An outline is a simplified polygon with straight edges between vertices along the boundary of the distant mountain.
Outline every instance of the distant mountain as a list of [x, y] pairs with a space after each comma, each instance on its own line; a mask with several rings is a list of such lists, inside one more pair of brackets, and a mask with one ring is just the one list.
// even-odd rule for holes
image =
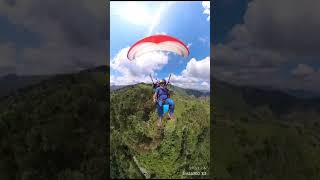
[[80, 71], [80, 73], [91, 72], [97, 72], [108, 73], [109, 67], [107, 66], [99, 66], [95, 67], [87, 69]]
[[[210, 92], [205, 90], [188, 89], [187, 89], [172, 85], [170, 85], [169, 88], [171, 90], [176, 91], [183, 94], [188, 95], [192, 95], [196, 97], [202, 97], [200, 96], [206, 97], [210, 96]], [[128, 86], [133, 86], [131, 85], [111, 85], [110, 87], [110, 91], [114, 91], [125, 87]], [[151, 88], [152, 86], [152, 84], [146, 84]], [[145, 84], [147, 83], [143, 83], [141, 84]]]
[[315, 98], [320, 99], [320, 93], [313, 92], [304, 90], [299, 90], [299, 89], [297, 90], [287, 90], [286, 92], [291, 95], [299, 98], [310, 99], [311, 99]]
[[218, 80], [211, 81], [214, 89], [212, 93], [213, 108], [212, 117], [215, 121], [212, 137], [215, 141], [213, 152], [213, 162], [215, 166], [215, 176], [217, 180], [266, 179], [299, 180], [302, 179], [317, 179], [320, 175], [320, 147], [320, 103], [319, 99], [305, 99], [296, 97], [284, 92], [265, 87], [254, 87], [234, 85]]
[[213, 97], [214, 99], [218, 99], [227, 98], [224, 94], [228, 92], [231, 97], [231, 94], [238, 94], [244, 102], [251, 107], [255, 107], [267, 104], [272, 110], [274, 112], [278, 114], [284, 114], [289, 112], [295, 109], [305, 110], [310, 109], [315, 109], [320, 111], [320, 98], [303, 98], [299, 96], [295, 96], [284, 91], [265, 88], [259, 87], [243, 86], [235, 85], [215, 79], [213, 84], [214, 88]]
[[[11, 94], [17, 91], [17, 90], [25, 88], [30, 86], [35, 85], [45, 80], [55, 77], [59, 77], [68, 74], [48, 75], [22, 75], [10, 74], [0, 78], [0, 97], [6, 96]], [[99, 66], [97, 67], [96, 67], [80, 71], [80, 73], [100, 72], [105, 72], [106, 74], [108, 66]], [[73, 73], [68, 73], [71, 74]]]
[[173, 90], [180, 91], [187, 94], [188, 95], [192, 95], [196, 97], [206, 96], [210, 96], [210, 91], [202, 90], [191, 89], [187, 89], [176, 86], [170, 85], [170, 88], [171, 86]]
[[122, 88], [126, 86], [115, 85], [111, 85], [110, 87], [110, 91], [114, 91]]

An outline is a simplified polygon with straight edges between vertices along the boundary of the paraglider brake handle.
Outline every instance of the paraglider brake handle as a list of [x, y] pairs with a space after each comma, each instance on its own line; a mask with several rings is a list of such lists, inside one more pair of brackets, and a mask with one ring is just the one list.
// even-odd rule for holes
[[154, 82], [151, 74], [149, 74], [150, 77], [153, 84], [156, 84]]
[[171, 72], [170, 74], [167, 82], [167, 86], [170, 82], [171, 76]]

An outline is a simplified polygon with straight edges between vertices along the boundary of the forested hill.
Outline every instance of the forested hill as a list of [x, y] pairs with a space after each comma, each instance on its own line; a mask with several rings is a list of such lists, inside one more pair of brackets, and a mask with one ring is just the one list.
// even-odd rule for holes
[[[210, 116], [209, 97], [205, 98], [198, 98], [194, 96], [190, 96], [180, 91], [176, 91], [171, 87], [172, 92], [171, 97], [175, 102], [176, 106], [175, 110], [176, 122], [170, 120], [164, 119], [163, 129], [158, 129], [156, 124], [157, 120], [157, 116], [152, 99], [153, 92], [150, 84], [144, 84], [139, 84], [128, 86], [116, 90], [111, 93], [111, 152], [110, 156], [111, 162], [111, 178], [208, 178], [210, 165]], [[193, 171], [204, 172], [204, 176], [185, 174]]]
[[107, 70], [106, 66], [74, 74], [54, 76], [40, 82], [16, 91], [9, 96], [1, 98], [0, 104], [0, 179], [6, 180], [15, 179], [34, 180], [39, 179], [56, 180], [105, 179], [106, 175], [106, 149], [105, 145], [107, 136], [106, 127], [107, 114], [106, 91], [107, 84], [106, 80]]

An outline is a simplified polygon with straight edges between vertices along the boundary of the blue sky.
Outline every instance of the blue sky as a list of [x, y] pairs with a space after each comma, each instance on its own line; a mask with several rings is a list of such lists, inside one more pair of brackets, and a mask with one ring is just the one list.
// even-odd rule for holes
[[[151, 82], [148, 76], [150, 72], [159, 79], [166, 78], [172, 72], [172, 84], [182, 87], [186, 87], [196, 89], [205, 89], [209, 90], [210, 78], [210, 2], [123, 2], [115, 1], [110, 3], [110, 51], [111, 85], [118, 85], [132, 84], [140, 82]], [[176, 55], [172, 53], [167, 54], [162, 52], [156, 52], [148, 55], [144, 58], [145, 62], [129, 61], [125, 56], [129, 47], [139, 40], [149, 35], [155, 34], [165, 34], [176, 37], [189, 46], [190, 53], [189, 57], [185, 58]]]
[[213, 24], [215, 28], [214, 31], [216, 35], [214, 39], [213, 37], [213, 42], [216, 44], [225, 42], [228, 38], [231, 29], [237, 24], [243, 24], [244, 20], [244, 15], [247, 9], [248, 3], [251, 0], [226, 0], [222, 1], [219, 1], [219, 3], [215, 3], [214, 14], [214, 19]]

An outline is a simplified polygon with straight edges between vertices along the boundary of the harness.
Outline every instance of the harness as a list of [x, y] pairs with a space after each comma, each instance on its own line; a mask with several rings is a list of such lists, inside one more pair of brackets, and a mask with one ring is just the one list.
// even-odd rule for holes
[[160, 87], [160, 85], [156, 83], [153, 84], [153, 89], [155, 89], [159, 87]]
[[166, 99], [170, 97], [170, 94], [168, 89], [166, 88], [161, 88], [160, 86], [159, 93], [157, 95], [157, 100], [158, 100], [160, 96], [164, 95], [168, 96], [166, 98], [162, 100], [164, 103]]

